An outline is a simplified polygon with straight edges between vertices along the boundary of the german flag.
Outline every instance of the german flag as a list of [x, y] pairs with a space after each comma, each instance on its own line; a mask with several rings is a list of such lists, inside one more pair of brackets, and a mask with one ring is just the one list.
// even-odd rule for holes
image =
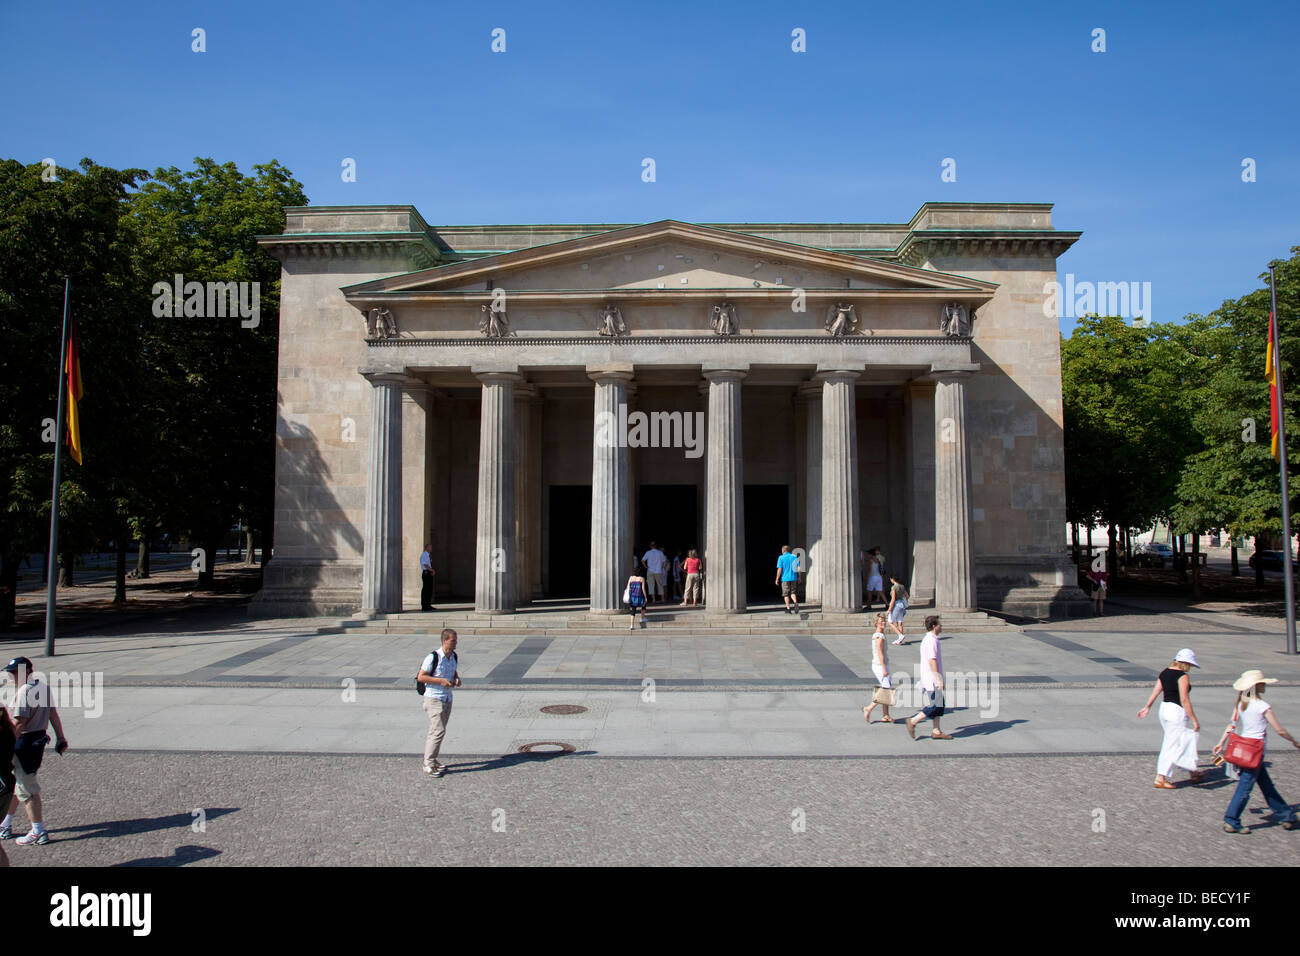
[[79, 426], [78, 403], [83, 394], [83, 388], [76, 332], [75, 320], [69, 332], [68, 349], [65, 357], [68, 407], [67, 412], [67, 433], [65, 437], [65, 443], [69, 448], [70, 453], [78, 464], [82, 464], [82, 447]]

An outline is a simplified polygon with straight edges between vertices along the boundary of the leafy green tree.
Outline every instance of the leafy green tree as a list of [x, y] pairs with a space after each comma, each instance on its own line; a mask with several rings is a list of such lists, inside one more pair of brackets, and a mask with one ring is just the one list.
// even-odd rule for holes
[[[1179, 483], [1176, 522], [1184, 528], [1224, 527], [1232, 536], [1282, 536], [1279, 466], [1270, 451], [1270, 393], [1264, 374], [1270, 297], [1267, 272], [1260, 277], [1263, 286], [1238, 299], [1228, 301], [1190, 330], [1183, 348], [1204, 357], [1206, 373], [1204, 395], [1193, 415], [1199, 438]], [[1300, 247], [1294, 247], [1290, 258], [1277, 267], [1277, 296], [1281, 330], [1280, 357], [1284, 389], [1292, 520], [1292, 535], [1297, 527], [1298, 477], [1293, 458], [1300, 452], [1300, 403], [1297, 399], [1300, 382], [1291, 377], [1300, 365]], [[1256, 584], [1263, 584], [1262, 568], [1256, 568]]]
[[1157, 517], [1168, 515], [1173, 506], [1177, 481], [1192, 432], [1187, 413], [1194, 402], [1186, 369], [1170, 361], [1176, 327], [1159, 324], [1137, 329], [1120, 318], [1089, 316], [1080, 319], [1070, 338], [1062, 340], [1062, 379], [1065, 427], [1067, 520], [1092, 524], [1100, 520], [1110, 526], [1112, 543], [1111, 568], [1118, 567], [1113, 551], [1118, 529], [1146, 526]]
[[[81, 468], [67, 454], [59, 496], [65, 569], [71, 571], [70, 556], [92, 546], [103, 529], [99, 526], [131, 483], [131, 429], [118, 396], [132, 387], [130, 362], [131, 342], [124, 297], [130, 280], [130, 263], [119, 221], [126, 197], [144, 171], [111, 169], [83, 159], [78, 169], [46, 170], [43, 165], [0, 160], [0, 244], [6, 259], [0, 278], [0, 406], [6, 411], [0, 429], [0, 627], [12, 623], [18, 570], [26, 555], [47, 548], [53, 448], [45, 439], [56, 414], [65, 275], [71, 279], [71, 310], [77, 321], [86, 394], [81, 406], [86, 466]], [[121, 494], [107, 494], [109, 475]]]
[[[207, 563], [199, 584], [210, 584], [219, 544], [237, 519], [262, 534], [265, 552], [272, 527], [280, 264], [257, 247], [256, 236], [283, 231], [284, 207], [307, 204], [302, 187], [278, 161], [253, 167], [254, 176], [242, 175], [235, 165], [198, 157], [193, 170], [158, 169], [131, 200], [126, 224], [134, 239], [134, 264], [139, 283], [134, 299], [146, 334], [140, 358], [156, 385], [148, 393], [147, 417], [155, 425], [154, 486], [157, 518], [192, 538], [206, 553]], [[173, 315], [157, 315], [160, 289], [172, 286], [177, 274], [186, 282], [258, 283], [257, 320], [236, 315], [185, 317], [172, 301]]]

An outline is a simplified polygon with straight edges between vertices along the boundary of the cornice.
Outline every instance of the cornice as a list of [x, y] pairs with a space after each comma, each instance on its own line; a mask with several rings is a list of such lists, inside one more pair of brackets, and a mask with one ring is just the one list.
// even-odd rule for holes
[[374, 233], [290, 234], [257, 237], [258, 245], [282, 263], [290, 259], [334, 258], [349, 259], [405, 255], [416, 269], [429, 268], [441, 261], [441, 252], [426, 233], [416, 232], [405, 233], [378, 232]]
[[[783, 307], [789, 305], [794, 287], [769, 287], [760, 288], [647, 288], [641, 287], [586, 290], [506, 290], [509, 302], [536, 305], [569, 305], [587, 303], [597, 306], [607, 303], [651, 302], [714, 301], [722, 299], [759, 304], [780, 303]], [[983, 303], [992, 299], [995, 292], [965, 288], [858, 289], [802, 289], [806, 301], [819, 303], [838, 301], [885, 300]], [[344, 292], [346, 301], [360, 309], [373, 305], [463, 304], [467, 306], [490, 303], [499, 290], [452, 291]]]
[[956, 229], [935, 229], [911, 232], [900, 246], [896, 254], [899, 261], [915, 267], [932, 258], [961, 256], [974, 257], [1007, 256], [1031, 258], [1058, 258], [1081, 237], [1082, 233], [1077, 231], [1036, 230]]
[[584, 336], [434, 337], [404, 337], [365, 339], [367, 345], [376, 348], [427, 347], [492, 348], [517, 348], [535, 346], [582, 346], [623, 347], [673, 345], [693, 346], [712, 345], [731, 347], [744, 344], [777, 345], [827, 345], [861, 347], [935, 345], [968, 348], [974, 339], [970, 336], [890, 335], [873, 335], [864, 333], [850, 336], [810, 335], [688, 335], [666, 336], [632, 335], [614, 337]]

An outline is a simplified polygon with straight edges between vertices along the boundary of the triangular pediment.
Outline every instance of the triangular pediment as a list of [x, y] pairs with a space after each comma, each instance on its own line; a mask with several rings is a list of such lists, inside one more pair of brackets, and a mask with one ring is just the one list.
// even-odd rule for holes
[[349, 286], [343, 290], [349, 298], [364, 299], [377, 293], [458, 294], [503, 288], [518, 292], [678, 290], [682, 291], [784, 289], [968, 293], [985, 299], [998, 287], [994, 284], [965, 277], [674, 220], [665, 220], [517, 250]]

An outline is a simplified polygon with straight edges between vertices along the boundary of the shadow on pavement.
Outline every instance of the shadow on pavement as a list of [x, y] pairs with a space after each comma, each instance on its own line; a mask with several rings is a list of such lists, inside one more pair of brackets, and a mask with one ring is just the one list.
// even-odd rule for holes
[[956, 730], [953, 734], [954, 738], [985, 736], [1006, 730], [1018, 724], [1028, 723], [1027, 719], [1017, 719], [1008, 721], [992, 721], [963, 727]]
[[[58, 828], [60, 842], [72, 842], [85, 839], [118, 837], [164, 830], [179, 827], [190, 827], [196, 818], [192, 813], [179, 813], [166, 816], [125, 820]], [[205, 819], [213, 819], [230, 813], [237, 812], [238, 808], [205, 808]], [[80, 835], [66, 838], [61, 835], [78, 831]]]
[[113, 868], [138, 867], [177, 867], [219, 856], [221, 851], [209, 847], [186, 845], [176, 848], [170, 857], [146, 857], [115, 864]]
[[450, 775], [471, 772], [477, 772], [509, 769], [524, 764], [546, 762], [553, 759], [596, 755], [596, 751], [556, 751], [552, 752], [526, 753], [514, 753], [484, 760], [444, 765]]

